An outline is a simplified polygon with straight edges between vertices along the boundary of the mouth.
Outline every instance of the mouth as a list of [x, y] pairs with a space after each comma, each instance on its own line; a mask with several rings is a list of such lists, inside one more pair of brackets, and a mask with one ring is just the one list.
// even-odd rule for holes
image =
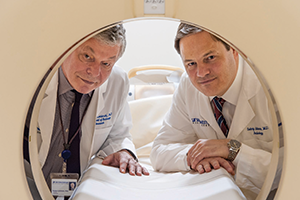
[[199, 80], [198, 83], [200, 84], [204, 84], [202, 85], [208, 84], [214, 81], [215, 79], [216, 81], [216, 77], [214, 78], [213, 78], [206, 80], [208, 79], [204, 80]]
[[95, 84], [95, 82], [89, 81], [84, 79], [80, 77], [79, 77], [83, 82], [89, 85], [91, 85]]

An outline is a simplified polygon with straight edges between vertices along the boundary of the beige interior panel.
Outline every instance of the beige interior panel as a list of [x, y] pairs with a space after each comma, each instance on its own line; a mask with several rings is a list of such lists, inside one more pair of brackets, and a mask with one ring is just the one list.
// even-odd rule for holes
[[[32, 199], [26, 182], [22, 158], [23, 129], [27, 110], [35, 89], [49, 67], [70, 47], [76, 42], [88, 34], [106, 25], [116, 22], [137, 17], [143, 17], [143, 0], [89, 0], [81, 1], [75, 0], [53, 1], [16, 0], [12, 1], [0, 1], [0, 35], [1, 85], [1, 138], [0, 142], [1, 168], [0, 199]], [[300, 111], [300, 106], [292, 106], [300, 101], [300, 92], [296, 85], [300, 72], [297, 60], [299, 52], [300, 40], [300, 1], [296, 0], [253, 0], [249, 1], [235, 0], [216, 0], [212, 1], [204, 0], [166, 0], [166, 14], [158, 17], [177, 18], [198, 24], [209, 29], [225, 38], [243, 52], [263, 74], [268, 82], [276, 100], [281, 114], [285, 136], [285, 144], [284, 167], [282, 179], [276, 199], [295, 199], [299, 196], [298, 187], [298, 180], [300, 180], [300, 173], [297, 168], [300, 164], [299, 156], [300, 152], [299, 145], [300, 137], [297, 116]]]

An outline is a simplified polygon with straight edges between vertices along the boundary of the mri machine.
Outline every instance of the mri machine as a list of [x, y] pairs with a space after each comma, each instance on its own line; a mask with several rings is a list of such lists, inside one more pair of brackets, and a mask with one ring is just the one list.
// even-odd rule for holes
[[[300, 162], [298, 158], [300, 151], [297, 143], [300, 138], [295, 114], [300, 111], [299, 107], [295, 106], [288, 100], [300, 101], [300, 93], [293, 89], [300, 70], [295, 62], [298, 55], [300, 28], [300, 3], [295, 0], [262, 1], [258, 0], [247, 1], [235, 0], [222, 1], [176, 0], [165, 0], [165, 8], [163, 12], [144, 14], [144, 2], [140, 0], [95, 0], [79, 1], [40, 1], [28, 0], [26, 1], [2, 1], [0, 9], [1, 41], [1, 89], [3, 93], [1, 101], [1, 157], [2, 161], [1, 170], [0, 199], [32, 199], [27, 183], [24, 171], [22, 152], [23, 131], [27, 110], [36, 88], [49, 67], [55, 62], [59, 63], [69, 48], [79, 40], [102, 27], [119, 21], [137, 19], [148, 17], [160, 17], [185, 20], [205, 27], [224, 38], [246, 55], [264, 76], [272, 91], [278, 107], [283, 125], [285, 150], [284, 155], [283, 170], [279, 188], [274, 199], [296, 199], [299, 195], [297, 184], [300, 177], [297, 167]], [[278, 155], [278, 147], [274, 144], [273, 153], [273, 164], [258, 199], [264, 199], [269, 192], [270, 186], [274, 178], [274, 170], [276, 170]], [[159, 5], [150, 4], [150, 10], [157, 10]], [[36, 120], [38, 114], [33, 114], [32, 120]], [[278, 135], [274, 134], [274, 141], [278, 140]], [[41, 195], [45, 198], [44, 193], [40, 191]], [[36, 178], [36, 182], [43, 181]], [[37, 99], [37, 105], [41, 102]]]

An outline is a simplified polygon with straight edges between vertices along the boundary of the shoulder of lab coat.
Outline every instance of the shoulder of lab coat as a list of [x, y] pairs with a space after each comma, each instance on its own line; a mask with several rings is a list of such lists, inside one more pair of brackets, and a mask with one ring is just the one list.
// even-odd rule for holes
[[[105, 128], [111, 129], [107, 137], [104, 142], [105, 143], [98, 144], [98, 150], [102, 150], [108, 155], [116, 152], [120, 150], [125, 149], [130, 150], [136, 157], [135, 147], [131, 139], [131, 136], [129, 132], [132, 126], [131, 114], [127, 100], [127, 97], [129, 89], [129, 80], [126, 72], [122, 69], [114, 65], [114, 68], [108, 80], [107, 79], [107, 84], [106, 91], [102, 95], [103, 101], [106, 103], [104, 104], [110, 106], [114, 109], [113, 114], [116, 119], [111, 126]], [[99, 116], [101, 112], [101, 108], [100, 110], [98, 106], [97, 112], [97, 116]], [[96, 132], [102, 129], [100, 128], [96, 128], [95, 131]]]
[[[250, 132], [248, 132], [248, 139], [242, 138], [238, 135], [233, 135], [233, 137], [242, 142], [241, 148], [236, 158], [233, 162], [236, 167], [236, 174], [235, 178], [237, 185], [247, 191], [248, 190], [257, 194], [258, 194], [262, 186], [267, 175], [272, 154], [271, 155], [273, 141], [273, 137], [272, 124], [270, 112], [267, 98], [265, 93], [257, 77], [249, 66], [245, 65], [244, 71], [243, 87], [241, 93], [248, 98], [248, 104], [251, 108], [253, 114], [249, 114], [250, 109], [245, 111], [244, 107], [246, 106], [242, 105], [243, 109], [238, 110], [238, 104], [235, 112], [245, 113], [248, 115], [253, 115], [253, 117], [249, 118], [249, 122], [247, 122], [247, 127], [254, 128], [262, 126], [261, 123], [269, 128], [269, 131], [267, 131], [262, 135], [258, 135], [257, 137], [261, 137], [261, 139], [250, 139], [249, 135], [251, 134], [253, 138], [256, 137]], [[274, 182], [272, 188], [273, 189], [277, 187], [279, 183], [279, 179], [275, 179], [278, 180]], [[238, 120], [235, 122], [240, 123], [240, 121]], [[279, 175], [277, 171], [277, 178]]]
[[[217, 139], [219, 134], [221, 138], [224, 137], [215, 119], [212, 113], [209, 98], [201, 93], [194, 87], [186, 73], [183, 73], [178, 87], [173, 96], [173, 99], [171, 107], [164, 120], [163, 125], [154, 141], [152, 151], [150, 157], [154, 169], [160, 171], [187, 171], [191, 169], [187, 164], [186, 155], [189, 150], [199, 138], [213, 139]], [[203, 127], [192, 123], [193, 118], [204, 122], [204, 125], [210, 125]], [[219, 133], [215, 133], [218, 129]]]
[[[129, 88], [129, 81], [126, 72], [117, 66], [114, 66], [110, 76], [104, 84], [97, 89], [95, 91], [82, 126], [82, 134], [80, 150], [81, 152], [81, 171], [87, 166], [89, 160], [93, 155], [102, 150], [108, 155], [123, 149], [130, 150], [136, 156], [135, 149], [129, 131], [132, 125], [130, 112], [127, 100], [127, 96]], [[107, 116], [107, 121], [99, 126], [97, 121], [103, 116]]]
[[186, 155], [188, 151], [192, 146], [196, 137], [190, 122], [187, 109], [184, 105], [187, 103], [185, 99], [185, 92], [189, 84], [185, 84], [189, 79], [186, 73], [183, 73], [179, 84], [173, 96], [173, 99], [171, 107], [166, 116], [163, 123], [162, 127], [154, 141], [151, 152], [150, 157], [153, 168], [158, 171], [188, 171], [191, 169], [187, 164], [187, 157]]
[[49, 83], [44, 95], [44, 97], [41, 103], [38, 119], [38, 129], [37, 127], [38, 136], [40, 143], [39, 145], [38, 143], [39, 149], [39, 161], [41, 164], [41, 166], [43, 166], [47, 156], [51, 140], [52, 133], [55, 114], [56, 100], [57, 95], [58, 79], [58, 72], [56, 72]]

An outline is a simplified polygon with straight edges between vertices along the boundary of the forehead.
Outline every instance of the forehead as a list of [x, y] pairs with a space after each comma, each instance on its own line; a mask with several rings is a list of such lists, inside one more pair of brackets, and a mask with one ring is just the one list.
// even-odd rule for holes
[[96, 50], [93, 50], [99, 47], [103, 45], [101, 44], [105, 44], [104, 43], [99, 41], [94, 38], [90, 38], [90, 39], [86, 41], [77, 48], [77, 50], [86, 50], [94, 52]]
[[198, 46], [208, 46], [213, 45], [218, 42], [212, 38], [214, 37], [209, 33], [205, 31], [201, 31], [201, 32], [191, 34], [184, 37], [180, 40], [180, 47], [185, 47], [185, 48], [197, 45]]
[[116, 44], [114, 45], [108, 44], [103, 41], [98, 40], [94, 38], [91, 38], [85, 42], [78, 47], [75, 51], [80, 54], [81, 53], [91, 53], [95, 55], [96, 56], [101, 56], [116, 57], [119, 53], [121, 49], [121, 45], [120, 44]]

